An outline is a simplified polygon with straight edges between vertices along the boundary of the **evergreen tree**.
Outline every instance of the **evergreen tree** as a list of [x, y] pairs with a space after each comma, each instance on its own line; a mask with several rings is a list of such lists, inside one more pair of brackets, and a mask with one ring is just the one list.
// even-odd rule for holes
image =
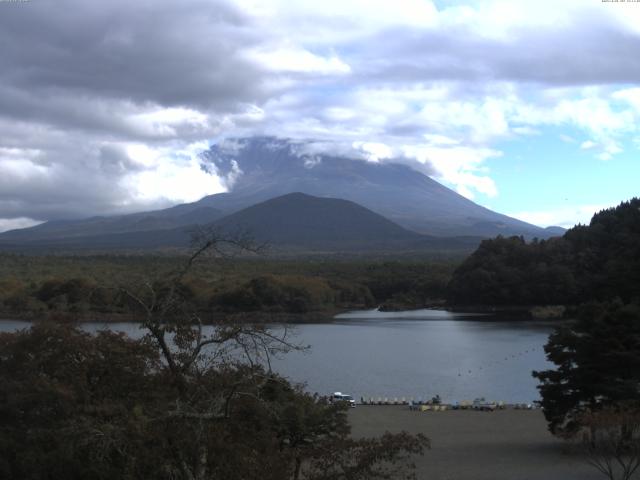
[[614, 208], [596, 213], [588, 226], [579, 225], [567, 231], [563, 237], [540, 241], [534, 240], [528, 243], [521, 237], [498, 238], [483, 241], [478, 249], [456, 269], [447, 289], [447, 300], [454, 304], [499, 305], [533, 305], [554, 304], [575, 305], [592, 300], [609, 301], [617, 297], [628, 303], [640, 298], [640, 199], [635, 198]]
[[640, 308], [636, 305], [624, 305], [618, 301], [608, 304], [591, 304], [583, 307], [575, 324], [558, 328], [550, 337], [545, 349], [548, 360], [556, 365], [556, 369], [532, 373], [541, 383], [538, 388], [542, 397], [542, 406], [552, 434], [571, 435], [582, 426], [584, 414], [608, 407], [640, 403]]

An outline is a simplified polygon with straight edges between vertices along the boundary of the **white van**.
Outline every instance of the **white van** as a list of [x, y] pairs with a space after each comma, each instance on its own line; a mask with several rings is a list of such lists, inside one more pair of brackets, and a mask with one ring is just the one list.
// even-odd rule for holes
[[335, 392], [330, 396], [329, 401], [332, 403], [344, 402], [348, 403], [350, 407], [355, 407], [356, 405], [355, 401], [351, 395], [340, 393], [342, 392]]

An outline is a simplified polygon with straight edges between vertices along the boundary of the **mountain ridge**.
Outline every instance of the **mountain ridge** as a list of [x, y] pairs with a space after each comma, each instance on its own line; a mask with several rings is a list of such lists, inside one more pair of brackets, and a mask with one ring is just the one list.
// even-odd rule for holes
[[215, 170], [223, 177], [236, 178], [234, 186], [229, 192], [210, 195], [192, 203], [177, 205], [167, 209], [108, 217], [94, 217], [82, 220], [53, 221], [29, 228], [0, 233], [0, 243], [44, 242], [65, 243], [64, 239], [133, 234], [144, 236], [142, 232], [168, 231], [197, 224], [205, 225], [270, 199], [297, 192], [317, 197], [341, 199], [353, 202], [374, 212], [408, 230], [433, 237], [484, 237], [520, 235], [529, 238], [535, 237], [544, 238], [561, 234], [556, 226], [544, 229], [492, 211], [476, 204], [406, 165], [391, 162], [375, 163], [327, 155], [303, 153], [303, 144], [271, 137], [254, 137], [213, 145], [203, 156], [203, 169]]
[[228, 147], [223, 143], [211, 147], [203, 156], [224, 175], [235, 173], [237, 179], [231, 191], [205, 197], [196, 203], [214, 207], [230, 213], [267, 199], [293, 192], [302, 192], [315, 196], [350, 200], [380, 214], [406, 228], [424, 234], [438, 236], [482, 236], [486, 237], [520, 235], [530, 238], [546, 238], [554, 235], [542, 228], [492, 211], [475, 203], [407, 165], [393, 162], [371, 162], [328, 155], [304, 153], [304, 145], [272, 137], [259, 137], [247, 139], [237, 139]]
[[[224, 236], [233, 238], [237, 233], [249, 232], [257, 243], [267, 243], [280, 253], [290, 251], [295, 253], [376, 252], [401, 252], [452, 251], [469, 252], [479, 244], [481, 237], [445, 238], [425, 236], [405, 229], [378, 214], [348, 200], [315, 197], [297, 192], [274, 198], [246, 208], [207, 225]], [[188, 248], [190, 244], [190, 231], [199, 227], [195, 224], [172, 229], [138, 231], [32, 240], [21, 245], [5, 241], [0, 242], [0, 246], [11, 250], [28, 249], [126, 250]]]

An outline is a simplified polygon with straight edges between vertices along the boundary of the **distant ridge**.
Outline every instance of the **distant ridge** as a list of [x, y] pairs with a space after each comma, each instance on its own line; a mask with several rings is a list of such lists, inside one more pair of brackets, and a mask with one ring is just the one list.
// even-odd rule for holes
[[76, 238], [138, 233], [161, 230], [169, 230], [196, 224], [208, 224], [224, 216], [221, 211], [212, 207], [195, 204], [183, 204], [164, 210], [109, 217], [96, 217], [80, 220], [61, 220], [48, 222], [29, 228], [13, 230], [0, 234], [0, 243], [14, 243], [40, 241], [45, 242], [62, 242]]
[[[352, 202], [340, 199], [321, 198], [299, 193], [291, 193], [254, 205], [209, 224], [211, 226], [229, 234], [247, 231], [258, 243], [266, 242], [277, 252], [307, 253], [316, 252], [388, 252], [392, 253], [437, 251], [470, 252], [479, 244], [481, 238], [442, 238], [425, 236], [405, 229], [378, 214]], [[184, 248], [189, 247], [191, 226], [172, 229], [152, 230], [31, 240], [20, 244], [5, 242], [4, 247], [10, 249], [38, 249], [123, 250], [174, 248]]]

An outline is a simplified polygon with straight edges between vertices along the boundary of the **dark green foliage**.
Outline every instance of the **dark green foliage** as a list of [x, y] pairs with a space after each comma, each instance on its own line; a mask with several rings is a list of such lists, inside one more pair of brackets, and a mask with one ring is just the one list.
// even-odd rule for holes
[[[194, 308], [203, 313], [216, 312], [232, 313], [245, 312], [297, 313], [324, 312], [328, 315], [338, 310], [364, 308], [386, 304], [417, 308], [435, 303], [445, 297], [445, 289], [456, 263], [427, 260], [396, 261], [366, 260], [292, 260], [239, 259], [232, 263], [211, 263], [205, 259], [183, 280], [182, 285]], [[162, 278], [182, 263], [185, 257], [149, 256], [32, 257], [0, 254], [0, 310], [7, 316], [41, 316], [54, 313], [63, 313], [91, 318], [98, 314], [132, 314], [131, 304], [118, 299], [116, 285], [139, 280], [147, 276]]]
[[537, 304], [559, 304], [574, 303], [579, 299], [575, 277], [570, 267], [558, 261], [565, 246], [563, 239], [552, 239], [545, 241], [534, 241], [528, 244], [521, 237], [499, 238], [483, 241], [478, 250], [457, 269], [448, 287], [447, 300], [454, 304], [526, 305]]
[[260, 366], [262, 354], [293, 348], [262, 327], [231, 324], [212, 327], [206, 335], [196, 322], [197, 316], [187, 310], [189, 292], [180, 287], [180, 276], [161, 282], [155, 282], [124, 293], [146, 312], [143, 324], [149, 334], [138, 342], [108, 331], [91, 336], [70, 325], [53, 322], [36, 323], [29, 331], [0, 334], [0, 475], [4, 478], [52, 479], [139, 479], [194, 480], [371, 479], [416, 478], [408, 457], [421, 453], [430, 445], [424, 435], [388, 434], [379, 439], [351, 440], [345, 405], [333, 405], [310, 395]]
[[627, 302], [640, 298], [640, 199], [635, 198], [612, 209], [605, 210], [594, 215], [589, 226], [577, 226], [567, 232], [563, 237], [527, 243], [520, 237], [502, 238], [483, 241], [479, 248], [456, 270], [448, 287], [447, 300], [454, 304], [530, 305], [535, 304], [577, 304], [592, 300], [608, 300], [618, 297]]
[[115, 333], [103, 332], [93, 337], [70, 326], [43, 322], [34, 326], [31, 330], [14, 334], [0, 334], [0, 471], [6, 474], [4, 478], [112, 478], [129, 467], [128, 450], [135, 441], [135, 429], [131, 422], [138, 407], [149, 401], [155, 380], [152, 374], [158, 367], [158, 358], [155, 350], [140, 342], [133, 342]]
[[212, 305], [217, 306], [226, 311], [281, 311], [297, 313], [305, 313], [315, 308], [322, 308], [323, 303], [315, 303], [310, 290], [299, 283], [290, 284], [270, 276], [262, 276], [253, 279], [233, 290], [224, 292], [212, 298]]
[[573, 434], [581, 425], [581, 417], [585, 412], [632, 402], [640, 402], [640, 305], [624, 305], [618, 301], [610, 304], [589, 304], [582, 307], [575, 324], [558, 328], [550, 337], [545, 349], [548, 359], [556, 365], [556, 369], [533, 373], [541, 382], [539, 388], [542, 398], [542, 406], [551, 431], [555, 433]]

